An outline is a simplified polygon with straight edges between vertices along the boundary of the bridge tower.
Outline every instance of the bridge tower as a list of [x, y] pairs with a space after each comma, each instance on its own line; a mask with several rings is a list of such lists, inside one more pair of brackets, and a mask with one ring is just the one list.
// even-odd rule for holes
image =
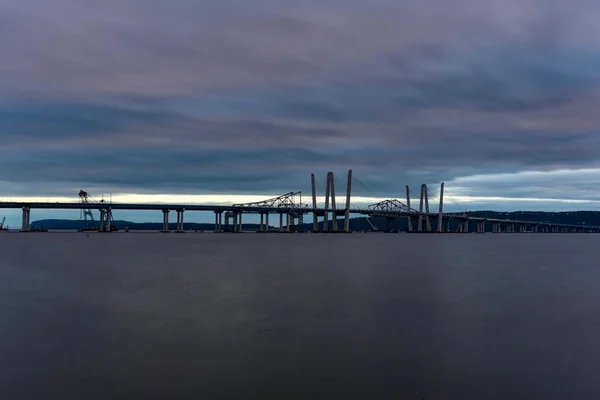
[[[426, 229], [427, 232], [431, 232], [431, 224], [429, 216], [430, 212], [429, 207], [427, 185], [422, 183], [421, 188], [420, 198], [419, 215], [419, 220], [417, 229], [419, 233], [423, 231], [423, 219], [425, 219]], [[425, 214], [423, 208], [423, 207], [425, 204]]]
[[408, 185], [405, 185], [406, 191], [406, 192], [407, 207], [409, 214], [407, 217], [407, 221], [408, 225], [407, 230], [409, 232], [413, 232], [412, 219], [411, 215], [410, 214], [411, 207], [410, 202], [410, 190]]
[[346, 204], [344, 216], [344, 232], [349, 233], [350, 231], [350, 223], [349, 219], [350, 211], [351, 196], [352, 176], [352, 170], [348, 171], [347, 183], [346, 200]]
[[444, 231], [443, 228], [443, 206], [444, 186], [444, 182], [441, 183], [440, 192], [439, 210], [438, 217], [437, 232], [441, 233]]
[[317, 207], [316, 190], [315, 175], [311, 173], [311, 188], [312, 196], [313, 218], [313, 232], [318, 232], [318, 215], [316, 211]]

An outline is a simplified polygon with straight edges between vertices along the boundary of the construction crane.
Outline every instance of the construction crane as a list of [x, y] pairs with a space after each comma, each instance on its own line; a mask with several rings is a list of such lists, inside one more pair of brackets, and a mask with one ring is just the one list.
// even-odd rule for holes
[[[81, 218], [83, 222], [83, 227], [79, 231], [99, 231], [100, 227], [96, 222], [93, 216], [92, 212], [90, 208], [81, 208]], [[83, 204], [93, 204], [104, 203], [104, 199], [97, 201], [92, 198], [86, 191], [80, 189], [79, 194], [80, 202]], [[118, 228], [112, 223], [111, 226], [111, 231], [118, 231]], [[111, 215], [111, 223], [114, 222], [114, 218], [112, 218], [112, 212]]]
[[5, 226], [6, 217], [4, 217], [0, 223], [0, 231], [7, 230], [9, 229]]

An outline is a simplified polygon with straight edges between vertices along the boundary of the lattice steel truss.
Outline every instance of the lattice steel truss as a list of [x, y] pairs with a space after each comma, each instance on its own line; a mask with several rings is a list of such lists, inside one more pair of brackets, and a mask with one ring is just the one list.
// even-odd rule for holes
[[261, 201], [249, 203], [245, 203], [235, 204], [233, 206], [248, 208], [254, 208], [252, 207], [261, 208], [300, 208], [302, 205], [304, 209], [308, 206], [302, 204], [302, 191], [296, 192], [290, 192], [277, 197]]
[[389, 199], [373, 204], [369, 205], [368, 208], [372, 213], [372, 215], [392, 215], [412, 213], [418, 213], [418, 211], [414, 209], [410, 208], [406, 205], [398, 200], [394, 199]]
[[[243, 208], [243, 213], [254, 212], [253, 209], [268, 208], [272, 208], [281, 209], [281, 212], [287, 213], [291, 216], [301, 216], [307, 212], [308, 205], [302, 203], [302, 191], [290, 192], [280, 196], [256, 202], [233, 204], [233, 206]], [[226, 214], [232, 215], [233, 211]]]

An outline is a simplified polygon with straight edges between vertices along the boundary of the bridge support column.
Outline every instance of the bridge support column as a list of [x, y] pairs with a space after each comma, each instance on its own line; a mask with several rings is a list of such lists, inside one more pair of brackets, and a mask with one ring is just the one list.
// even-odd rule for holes
[[166, 209], [164, 209], [162, 210], [163, 214], [163, 227], [161, 232], [169, 232], [169, 214], [170, 210]]
[[289, 213], [286, 213], [286, 232], [290, 232], [291, 231], [290, 228], [290, 224], [291, 220], [290, 215]]
[[420, 199], [419, 206], [419, 212], [418, 221], [417, 232], [422, 232], [423, 230], [423, 220], [424, 214], [423, 216], [424, 196], [424, 186], [426, 185], [421, 185]]
[[511, 223], [510, 226], [511, 227], [510, 230], [511, 233], [515, 233], [515, 224], [513, 223]]
[[268, 232], [270, 231], [269, 220], [269, 213], [267, 213], [269, 212], [265, 213], [265, 217], [266, 223], [265, 221], [266, 228], [265, 228], [267, 233]]
[[99, 212], [100, 216], [99, 223], [99, 229], [98, 227], [99, 232], [101, 232], [105, 231], [106, 217], [106, 210], [104, 209], [100, 209]]
[[533, 224], [533, 232], [538, 233], [539, 231], [539, 227], [536, 223], [534, 226]]
[[[406, 193], [407, 204], [407, 208], [409, 213], [411, 212], [410, 197], [410, 193], [409, 186], [407, 185], [405, 185]], [[409, 214], [407, 217], [407, 231], [409, 232], [413, 232], [412, 219], [412, 218]]]
[[311, 182], [312, 196], [313, 218], [313, 227], [312, 231], [315, 232], [319, 231], [318, 226], [318, 217], [316, 209], [317, 209], [316, 188], [315, 179], [315, 175], [311, 173]]
[[412, 218], [411, 216], [407, 216], [406, 218], [407, 222], [407, 227], [406, 232], [410, 233], [414, 231], [414, 230], [412, 222]]
[[329, 208], [330, 192], [331, 182], [331, 178], [332, 172], [327, 172], [326, 186], [325, 203], [325, 207], [323, 223], [323, 232], [328, 232], [329, 228], [329, 212], [327, 211]]
[[111, 227], [112, 221], [112, 209], [110, 208], [109, 207], [106, 211], [106, 230], [107, 232], [111, 232], [112, 230], [112, 225]]
[[183, 232], [183, 219], [184, 211], [183, 209], [180, 209], [176, 210], [176, 232], [181, 233]]
[[464, 219], [466, 220], [463, 223], [463, 232], [465, 233], [469, 233], [469, 223], [468, 219]]
[[264, 232], [264, 213], [260, 213], [260, 232]]
[[332, 213], [332, 231], [334, 232], [338, 232], [338, 224], [336, 206], [336, 200], [335, 191], [334, 176], [333, 172], [330, 172], [331, 176], [330, 181], [331, 190], [330, 188], [331, 200], [331, 206], [333, 210]]
[[243, 214], [241, 211], [238, 215], [239, 222], [238, 223], [238, 232], [241, 233], [243, 232], [243, 222], [242, 218]]
[[282, 232], [283, 230], [283, 213], [279, 213], [279, 232]]
[[424, 186], [425, 204], [426, 213], [425, 217], [426, 223], [426, 228], [427, 232], [431, 232], [432, 230], [430, 218], [429, 216], [430, 212], [429, 204], [428, 199], [428, 192], [427, 185], [422, 185]]
[[21, 231], [24, 232], [30, 231], [30, 208], [28, 207], [23, 207], [22, 210], [22, 224]]
[[444, 231], [443, 228], [443, 207], [444, 187], [444, 182], [442, 182], [440, 188], [440, 192], [439, 209], [438, 218], [437, 229], [438, 233], [442, 233]]
[[219, 222], [220, 213], [216, 212], [215, 213], [215, 228], [214, 232], [218, 232], [220, 231]]
[[349, 233], [350, 233], [350, 212], [351, 194], [352, 174], [352, 170], [349, 170], [348, 173], [347, 182], [346, 205], [344, 215], [344, 232]]

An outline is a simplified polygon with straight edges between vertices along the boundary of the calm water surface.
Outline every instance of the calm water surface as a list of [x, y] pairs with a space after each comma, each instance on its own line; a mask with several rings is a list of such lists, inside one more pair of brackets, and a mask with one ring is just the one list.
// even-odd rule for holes
[[116, 233], [112, 234], [42, 233], [0, 233], [0, 399], [148, 399], [152, 398], [363, 399], [445, 399], [600, 398], [600, 235], [563, 234], [408, 235], [404, 234], [306, 235]]

